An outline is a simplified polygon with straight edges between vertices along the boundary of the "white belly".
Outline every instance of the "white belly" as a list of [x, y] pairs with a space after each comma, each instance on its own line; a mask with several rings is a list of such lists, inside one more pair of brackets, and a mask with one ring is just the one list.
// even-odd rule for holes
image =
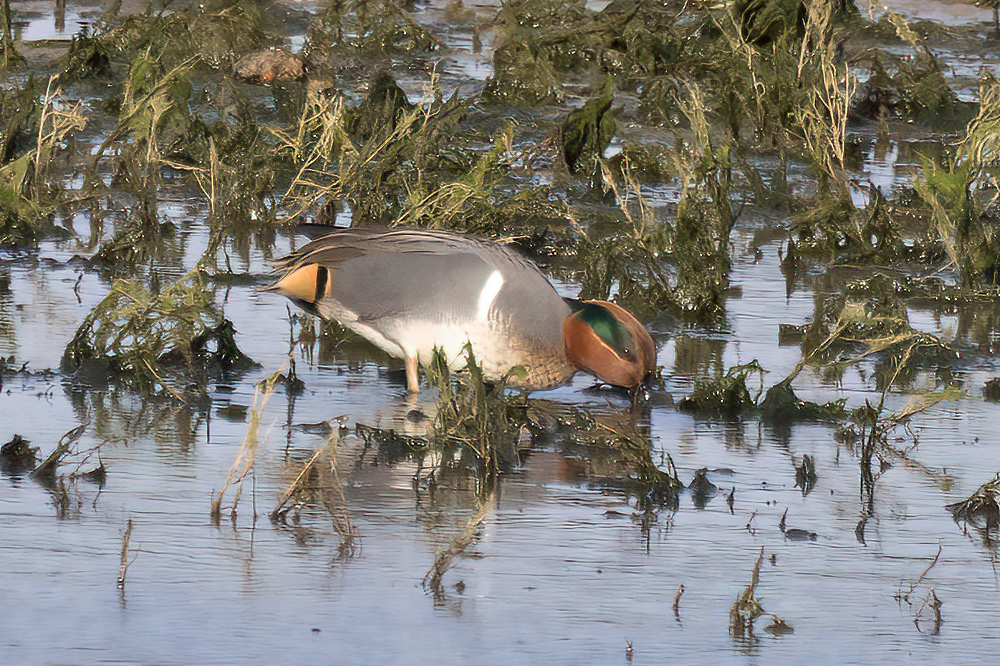
[[493, 330], [488, 321], [475, 321], [463, 326], [443, 323], [401, 324], [386, 328], [385, 335], [401, 348], [405, 355], [417, 359], [420, 364], [426, 366], [432, 361], [435, 349], [441, 349], [453, 371], [465, 367], [467, 360], [464, 349], [470, 342], [477, 361], [489, 379], [498, 379], [516, 365], [523, 363], [522, 353], [514, 350]]

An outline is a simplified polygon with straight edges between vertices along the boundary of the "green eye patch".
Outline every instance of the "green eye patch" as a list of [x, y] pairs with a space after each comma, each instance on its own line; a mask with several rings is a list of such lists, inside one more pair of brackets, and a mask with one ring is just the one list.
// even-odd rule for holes
[[635, 341], [633, 336], [626, 326], [619, 321], [606, 307], [593, 303], [587, 303], [572, 299], [564, 299], [570, 306], [576, 316], [590, 327], [601, 340], [605, 343], [617, 354], [622, 357], [632, 357], [635, 347]]

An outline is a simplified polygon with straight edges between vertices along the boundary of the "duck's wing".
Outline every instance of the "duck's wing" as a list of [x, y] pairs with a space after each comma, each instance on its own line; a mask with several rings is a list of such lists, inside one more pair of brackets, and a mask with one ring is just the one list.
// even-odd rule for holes
[[466, 253], [489, 254], [498, 247], [494, 244], [485, 242], [477, 238], [460, 235], [452, 232], [420, 229], [365, 227], [338, 229], [316, 225], [300, 225], [297, 229], [312, 240], [294, 253], [275, 262], [279, 270], [307, 263], [319, 263], [332, 267], [347, 260], [360, 256], [377, 253], [450, 255]]
[[504, 286], [513, 282], [516, 286], [553, 291], [551, 286], [533, 265], [505, 248], [473, 238], [447, 232], [400, 229], [352, 228], [332, 232], [305, 245], [297, 252], [276, 262], [280, 278], [272, 289], [285, 294], [305, 309], [345, 323], [352, 320], [370, 324], [384, 320], [462, 321], [485, 316]]

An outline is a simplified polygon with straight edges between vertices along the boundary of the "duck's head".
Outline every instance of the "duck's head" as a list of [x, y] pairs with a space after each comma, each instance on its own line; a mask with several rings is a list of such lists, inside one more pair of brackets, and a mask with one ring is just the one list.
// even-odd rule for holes
[[629, 389], [636, 389], [650, 379], [655, 370], [656, 352], [654, 343], [648, 331], [628, 311], [613, 303], [599, 300], [581, 301], [566, 299], [573, 312], [563, 322], [563, 336], [567, 358], [574, 367], [592, 374], [605, 383]]

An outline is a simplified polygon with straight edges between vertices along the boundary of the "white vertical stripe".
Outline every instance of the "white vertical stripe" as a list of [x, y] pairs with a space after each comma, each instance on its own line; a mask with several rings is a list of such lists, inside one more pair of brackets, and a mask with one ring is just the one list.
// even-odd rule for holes
[[503, 276], [499, 270], [494, 270], [487, 279], [478, 298], [477, 307], [477, 320], [482, 321], [486, 320], [490, 309], [497, 297], [505, 281]]

